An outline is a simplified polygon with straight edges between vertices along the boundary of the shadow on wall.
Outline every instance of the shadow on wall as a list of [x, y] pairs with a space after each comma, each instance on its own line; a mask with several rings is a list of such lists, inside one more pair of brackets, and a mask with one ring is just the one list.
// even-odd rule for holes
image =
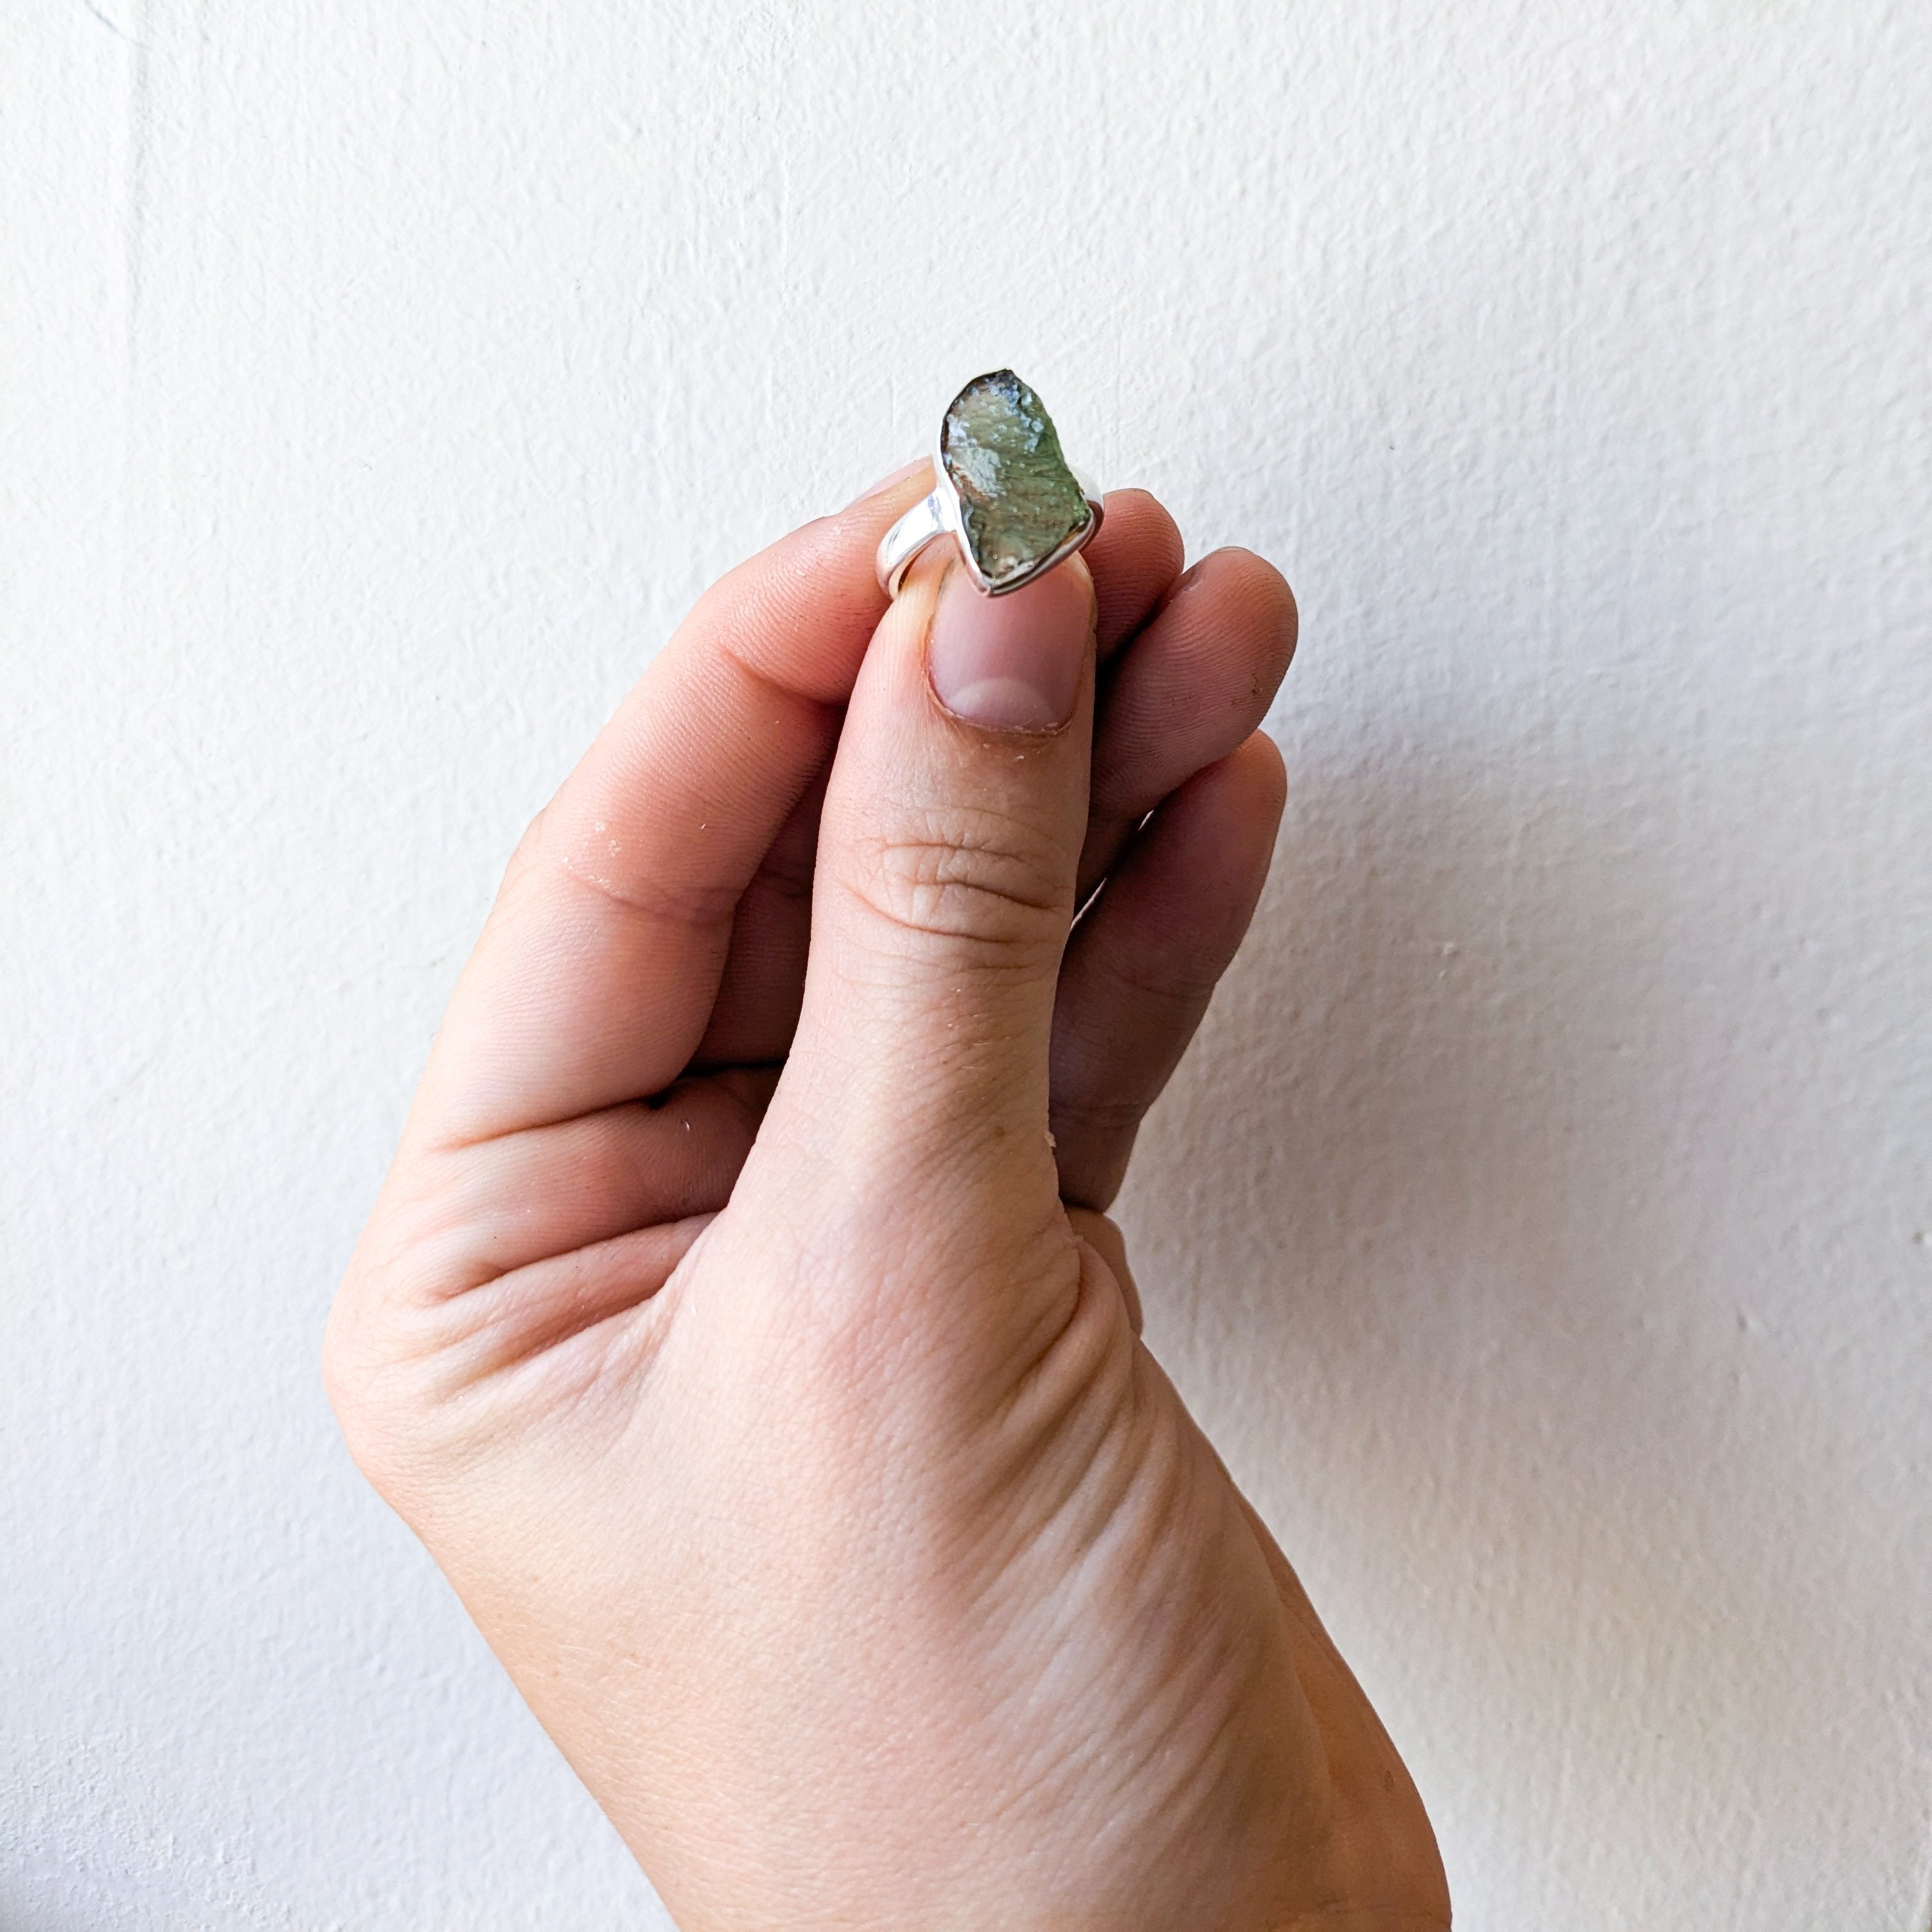
[[[1498, 1754], [1493, 1795], [1462, 1798], [1508, 1836], [1558, 1810], [1534, 1793], [1564, 1790], [1564, 1817], [1746, 1816], [1758, 1832], [1815, 1810], [1820, 1767], [1883, 1707], [1886, 1647], [1910, 1639], [1904, 1564], [1862, 1534], [1841, 1413], [1812, 1402], [1777, 1340], [1780, 1312], [1819, 1289], [1801, 1234], [1818, 1209], [1822, 1124], [1793, 1114], [1807, 1084], [1764, 942], [1778, 895], [1724, 858], [1724, 827], [1774, 865], [1731, 807], [1677, 784], [1632, 740], [1540, 761], [1388, 742], [1347, 766], [1288, 734], [1294, 790], [1270, 895], [1192, 1056], [1147, 1130], [1122, 1209], [1148, 1307], [1148, 1339], [1283, 1543], [1430, 1787], [1484, 1783], [1484, 1750]], [[1578, 1861], [1619, 1856], [1611, 1829]]]

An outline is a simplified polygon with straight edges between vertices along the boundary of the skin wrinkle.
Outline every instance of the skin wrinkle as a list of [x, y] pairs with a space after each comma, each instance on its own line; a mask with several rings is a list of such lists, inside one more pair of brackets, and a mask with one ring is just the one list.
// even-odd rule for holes
[[[1078, 1793], [1081, 1808], [1096, 1812], [1114, 1834], [1144, 1829], [1149, 1821], [1170, 1830], [1191, 1809], [1187, 1795], [1217, 1784], [1211, 1768], [1219, 1749], [1220, 1726], [1210, 1725], [1195, 1741], [1192, 1751], [1178, 1757], [1173, 1750], [1172, 1720], [1156, 1705], [1138, 1733], [1142, 1756], [1126, 1757], [1106, 1785], [1083, 1780]], [[1127, 1517], [1131, 1487], [1124, 1487], [1112, 1505], [1100, 1512], [1092, 1526], [1076, 1537], [1066, 1575], [1078, 1596], [1084, 1577], [1096, 1588], [1106, 1588], [1110, 1575], [1130, 1597], [1139, 1563], [1123, 1557], [1114, 1545], [1115, 1527]], [[1222, 1675], [1222, 1656], [1185, 1644], [1176, 1654], [1174, 1672], [1159, 1683], [1158, 1699], [1174, 1713], [1216, 1708], [1216, 1701], [1201, 1694], [1201, 1682]], [[1025, 1660], [1042, 1682], [1052, 1679], [1058, 1658], [1078, 1645], [1077, 1626], [1071, 1621], [1056, 1632], [1033, 1639]], [[1150, 1544], [1161, 1540], [1161, 1524], [1190, 1514], [1170, 1485], [1134, 1533]], [[1238, 1680], [1256, 1667], [1252, 1657], [1244, 1662], [1229, 1654], [1225, 1661]], [[1118, 1799], [1124, 1792], [1138, 1800], [1132, 1819], [1118, 1816]], [[1130, 1484], [1147, 1480], [1144, 1466], [1130, 1475]], [[1228, 1702], [1237, 1708], [1244, 1700], [1238, 1694]], [[1054, 1561], [1064, 1565], [1066, 1557], [1056, 1551]], [[1178, 1472], [1178, 1464], [1159, 1466]]]
[[596, 895], [616, 910], [649, 926], [672, 925], [707, 934], [730, 926], [748, 880], [727, 880], [700, 886], [676, 888], [659, 886], [647, 892], [636, 887], [620, 888], [611, 878], [589, 869], [591, 862], [567, 851], [556, 856], [556, 876]]
[[489, 1304], [476, 1309], [471, 1366], [476, 1380], [484, 1381], [632, 1310], [662, 1290], [701, 1230], [716, 1215], [706, 1214], [660, 1227], [634, 1229], [566, 1254], [547, 1256], [501, 1276], [490, 1285]]
[[939, 836], [914, 836], [859, 849], [851, 872], [839, 875], [836, 884], [867, 914], [910, 940], [942, 939], [970, 946], [975, 956], [994, 963], [1003, 953], [1058, 957], [1064, 945], [1067, 896], [1050, 869], [1030, 856], [984, 843], [953, 844]]
[[[454, 1148], [438, 1147], [429, 1154], [441, 1174], [427, 1202], [440, 1209], [436, 1228], [410, 1233], [409, 1244], [429, 1244], [444, 1297], [467, 1293], [547, 1255], [536, 1250], [506, 1262], [500, 1250], [531, 1217], [527, 1209], [506, 1220], [499, 1204], [506, 1193], [514, 1194], [517, 1174], [558, 1160], [566, 1163], [573, 1194], [613, 1204], [596, 1214], [611, 1238], [647, 1222], [722, 1208], [755, 1135], [776, 1078], [758, 1069], [737, 1069], [678, 1084], [646, 1100], [625, 1102], [566, 1121], [539, 1124]], [[554, 1181], [543, 1206], [554, 1214], [559, 1189]], [[667, 1148], [678, 1157], [674, 1166], [664, 1160]]]

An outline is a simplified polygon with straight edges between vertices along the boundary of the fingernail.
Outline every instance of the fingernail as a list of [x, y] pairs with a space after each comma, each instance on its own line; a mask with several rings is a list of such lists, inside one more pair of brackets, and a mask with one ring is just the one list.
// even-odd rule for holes
[[941, 704], [956, 716], [979, 726], [1045, 731], [1069, 722], [1076, 706], [1091, 642], [1094, 608], [1090, 578], [1077, 562], [1059, 566], [1021, 590], [995, 598], [978, 592], [963, 566], [953, 565], [942, 582], [928, 639], [928, 674]]
[[853, 500], [855, 504], [883, 493], [927, 466], [930, 459], [921, 457], [900, 466], [870, 484]]

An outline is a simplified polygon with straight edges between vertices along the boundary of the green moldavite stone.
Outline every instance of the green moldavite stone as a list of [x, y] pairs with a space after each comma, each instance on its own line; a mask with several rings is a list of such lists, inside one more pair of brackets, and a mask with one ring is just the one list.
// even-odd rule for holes
[[940, 440], [941, 459], [960, 499], [965, 537], [980, 574], [992, 589], [1021, 579], [1089, 523], [1093, 514], [1082, 488], [1066, 464], [1053, 423], [1035, 392], [1009, 369], [978, 376], [956, 396], [946, 413]]

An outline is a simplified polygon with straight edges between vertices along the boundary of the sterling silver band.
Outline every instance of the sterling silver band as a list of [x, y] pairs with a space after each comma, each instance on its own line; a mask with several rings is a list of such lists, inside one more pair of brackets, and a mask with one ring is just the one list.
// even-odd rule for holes
[[926, 545], [936, 538], [958, 532], [956, 496], [937, 488], [896, 520], [881, 540], [877, 552], [875, 568], [878, 581], [890, 598], [896, 597], [908, 569]]

